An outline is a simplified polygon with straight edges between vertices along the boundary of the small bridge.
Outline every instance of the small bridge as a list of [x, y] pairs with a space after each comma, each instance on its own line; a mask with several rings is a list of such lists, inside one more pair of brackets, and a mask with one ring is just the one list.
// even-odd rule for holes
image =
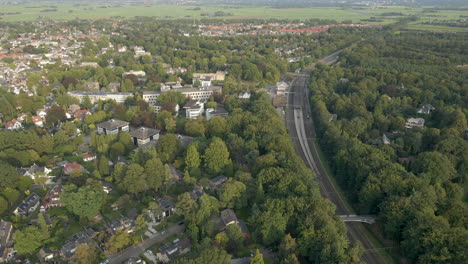
[[344, 223], [345, 222], [360, 222], [370, 224], [374, 224], [376, 221], [377, 217], [373, 215], [365, 215], [361, 216], [357, 215], [342, 215], [340, 216]]

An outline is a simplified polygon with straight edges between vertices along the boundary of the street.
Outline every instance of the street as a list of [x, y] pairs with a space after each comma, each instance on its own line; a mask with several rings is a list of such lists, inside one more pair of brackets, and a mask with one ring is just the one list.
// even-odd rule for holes
[[[310, 72], [305, 72], [305, 74], [298, 74], [291, 83], [288, 99], [287, 124], [289, 133], [294, 143], [296, 151], [301, 157], [309, 168], [311, 168], [318, 180], [321, 193], [322, 196], [328, 199], [336, 205], [336, 214], [341, 215], [345, 215], [354, 214], [346, 207], [344, 199], [337, 190], [323, 167], [317, 150], [313, 142], [316, 137], [315, 128], [313, 123], [310, 105], [308, 100], [309, 96], [308, 82]], [[363, 246], [365, 251], [362, 257], [362, 261], [373, 264], [386, 262], [376, 250], [375, 247], [368, 237], [365, 229], [362, 223], [348, 222], [346, 225], [350, 241], [360, 241]], [[337, 60], [339, 51], [323, 59], [321, 62], [325, 64], [331, 64]]]
[[110, 264], [119, 264], [128, 259], [132, 257], [137, 257], [141, 254], [145, 252], [148, 248], [157, 243], [162, 242], [170, 236], [176, 234], [181, 234], [186, 226], [182, 225], [175, 224], [170, 226], [164, 230], [164, 234], [159, 233], [153, 237], [149, 238], [138, 244], [130, 247], [108, 258]]

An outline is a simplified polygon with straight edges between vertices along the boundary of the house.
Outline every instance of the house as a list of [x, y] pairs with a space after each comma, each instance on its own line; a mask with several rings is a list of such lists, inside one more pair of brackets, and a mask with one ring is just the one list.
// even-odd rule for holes
[[422, 114], [430, 114], [434, 109], [435, 111], [435, 107], [430, 104], [425, 104], [427, 105], [423, 105], [417, 112], [417, 113]]
[[52, 208], [63, 207], [63, 205], [61, 202], [62, 185], [58, 184], [51, 188], [45, 197], [42, 203], [40, 208], [40, 212], [45, 212], [49, 209]]
[[74, 171], [78, 171], [76, 170], [83, 172], [83, 173], [87, 171], [85, 169], [82, 165], [75, 162], [71, 163], [67, 163], [64, 167], [63, 170], [64, 174], [69, 175]]
[[249, 91], [241, 91], [238, 96], [238, 99], [250, 99], [251, 95], [251, 92]]
[[57, 253], [56, 251], [53, 251], [49, 249], [45, 248], [41, 248], [39, 252], [38, 251], [37, 256], [41, 263], [48, 262], [52, 261], [55, 257]]
[[239, 222], [235, 213], [232, 209], [226, 209], [222, 211], [221, 212], [221, 219], [222, 223], [224, 226], [225, 227], [232, 224], [238, 224]]
[[6, 123], [5, 124], [5, 128], [8, 130], [15, 130], [22, 129], [23, 127], [22, 125], [18, 120], [14, 119]]
[[197, 200], [205, 193], [203, 187], [204, 186], [199, 185], [195, 185], [192, 191], [191, 193], [190, 191], [190, 197], [191, 199], [196, 201]]
[[334, 121], [336, 121], [338, 116], [336, 115], [338, 114], [330, 114], [329, 117], [329, 122]]
[[12, 246], [11, 235], [12, 237], [13, 226], [11, 222], [6, 221], [2, 220], [0, 220], [0, 263], [6, 262], [7, 261], [11, 258], [12, 254]]
[[79, 244], [87, 243], [89, 240], [89, 238], [85, 231], [83, 231], [73, 235], [68, 241], [68, 242], [63, 245], [60, 251], [60, 256], [66, 261], [68, 261], [74, 258], [76, 249]]
[[193, 84], [195, 87], [195, 83], [198, 82], [199, 82], [201, 87], [207, 87], [212, 85], [211, 80], [212, 82], [212, 78], [209, 76], [204, 76], [197, 78], [193, 78]]
[[133, 143], [137, 146], [141, 146], [149, 143], [153, 141], [157, 141], [159, 138], [159, 130], [145, 127], [141, 127], [138, 129], [134, 130], [130, 132], [130, 136], [132, 137], [133, 141]]
[[227, 182], [228, 178], [226, 176], [222, 175], [220, 176], [218, 176], [212, 179], [209, 179], [210, 188], [211, 188], [216, 191], [219, 191], [224, 183]]
[[19, 113], [17, 116], [17, 120], [21, 122], [24, 122], [27, 116], [27, 114], [23, 113]]
[[87, 115], [91, 115], [91, 112], [90, 111], [85, 109], [86, 110], [79, 110], [75, 112], [74, 112], [73, 116], [78, 119], [83, 120], [86, 116]]
[[186, 113], [186, 118], [189, 119], [195, 119], [203, 113], [204, 105], [205, 104], [201, 102], [196, 100], [189, 100], [185, 105], [183, 108], [185, 109]]
[[112, 119], [107, 121], [106, 121], [97, 125], [99, 135], [100, 134], [106, 134], [104, 135], [113, 134], [117, 134], [122, 131], [127, 132], [129, 131], [129, 122], [122, 121], [117, 119]]
[[378, 142], [376, 143], [380, 143], [386, 145], [392, 144], [391, 143], [391, 142], [389, 138], [384, 134], [382, 134], [384, 135], [376, 140]]
[[13, 213], [17, 216], [26, 216], [32, 213], [36, 210], [39, 205], [41, 199], [38, 195], [33, 192], [17, 207]]
[[48, 177], [48, 175], [52, 170], [45, 167], [38, 166], [35, 162], [31, 167], [21, 168], [17, 169], [19, 174], [22, 176], [30, 177], [30, 178], [34, 180], [37, 177]]
[[165, 218], [166, 218], [173, 215], [176, 209], [174, 202], [167, 198], [160, 198], [156, 200], [159, 206], [159, 210], [158, 211], [153, 213], [154, 216], [157, 221], [159, 222]]
[[98, 156], [94, 153], [90, 154], [87, 154], [82, 156], [84, 162], [89, 162], [95, 160], [97, 157]]
[[109, 194], [113, 189], [113, 187], [111, 183], [103, 181], [101, 181], [101, 185], [103, 190], [106, 194]]
[[120, 219], [116, 219], [109, 221], [108, 226], [108, 232], [112, 234], [115, 234], [118, 230], [125, 231], [128, 233], [132, 233], [134, 230], [134, 225], [135, 227], [134, 221], [126, 217], [124, 217]]
[[161, 262], [163, 263], [167, 263], [176, 256], [179, 256], [188, 253], [191, 249], [191, 244], [189, 239], [187, 238], [184, 238], [180, 239], [176, 239], [171, 242], [161, 246], [156, 254], [156, 259]]
[[423, 127], [425, 123], [425, 119], [421, 118], [408, 118], [406, 122], [405, 128], [410, 128], [419, 127]]
[[207, 120], [209, 120], [216, 116], [225, 117], [227, 117], [229, 113], [222, 107], [217, 107], [216, 109], [212, 108], [210, 108], [206, 109], [205, 113]]
[[120, 90], [120, 86], [121, 86], [119, 82], [112, 82], [107, 85], [107, 90], [110, 92], [118, 92]]
[[36, 111], [36, 115], [42, 118], [43, 119], [45, 119], [47, 115], [47, 111], [44, 109], [40, 109]]
[[287, 83], [283, 82], [278, 82], [276, 85], [276, 94], [279, 95], [285, 95], [287, 88], [288, 90], [289, 85]]
[[100, 89], [100, 87], [99, 82], [95, 81], [89, 81], [91, 82], [86, 82], [84, 85], [85, 88], [92, 91], [99, 91]]
[[143, 71], [137, 71], [131, 70], [127, 72], [124, 72], [122, 75], [122, 77], [128, 76], [126, 75], [132, 75], [130, 74], [140, 77], [145, 77], [146, 75], [147, 74]]
[[39, 116], [32, 116], [32, 122], [33, 122], [35, 126], [39, 127], [43, 127], [44, 123], [43, 122], [43, 118]]
[[75, 113], [81, 109], [79, 105], [75, 104], [73, 104], [68, 107], [68, 112], [71, 113]]

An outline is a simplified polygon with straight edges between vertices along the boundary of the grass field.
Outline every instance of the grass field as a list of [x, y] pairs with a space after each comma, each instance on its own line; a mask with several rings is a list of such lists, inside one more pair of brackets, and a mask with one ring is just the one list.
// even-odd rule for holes
[[111, 4], [105, 3], [82, 3], [78, 4], [66, 3], [53, 3], [41, 2], [36, 4], [32, 3], [17, 5], [8, 5], [0, 4], [0, 21], [29, 21], [41, 19], [66, 20], [71, 19], [93, 19], [119, 17], [130, 19], [139, 16], [148, 16], [161, 18], [182, 19], [214, 18], [210, 16], [202, 16], [202, 14], [213, 14], [219, 10], [233, 15], [216, 18], [221, 19], [243, 19], [252, 18], [301, 20], [312, 19], [331, 19], [339, 22], [344, 21], [361, 22], [372, 18], [377, 22], [365, 22], [369, 23], [388, 24], [396, 21], [403, 16], [383, 16], [384, 13], [400, 13], [405, 16], [412, 15], [420, 16], [420, 20], [410, 24], [408, 29], [423, 30], [448, 31], [452, 32], [459, 31], [466, 31], [466, 29], [440, 26], [421, 25], [421, 23], [433, 20], [452, 20], [459, 19], [463, 16], [468, 16], [468, 11], [438, 10], [423, 13], [423, 7], [385, 6], [364, 8], [360, 7], [348, 8], [319, 8], [281, 8], [242, 6], [217, 6], [209, 5], [197, 6], [159, 5], [155, 4], [149, 5], [122, 3]]

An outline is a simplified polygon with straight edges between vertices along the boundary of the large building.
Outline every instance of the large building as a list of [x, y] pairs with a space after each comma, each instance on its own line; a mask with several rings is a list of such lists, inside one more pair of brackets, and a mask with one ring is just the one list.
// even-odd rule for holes
[[201, 102], [196, 100], [191, 100], [187, 102], [183, 108], [186, 110], [186, 118], [189, 119], [195, 119], [199, 116], [202, 115], [204, 108], [204, 103]]
[[[170, 89], [170, 91], [180, 92], [186, 96], [186, 97], [194, 100], [198, 100], [204, 102], [208, 101], [210, 97], [217, 93], [218, 94], [222, 94], [222, 87], [218, 86], [208, 86], [210, 87], [188, 88], [178, 88]], [[143, 91], [143, 100], [149, 104], [154, 105], [157, 99], [163, 92], [159, 91]]]
[[210, 78], [211, 81], [224, 81], [226, 73], [223, 71], [218, 71], [215, 73], [193, 73], [193, 78], [196, 79]]
[[117, 134], [122, 131], [125, 132], [129, 132], [129, 122], [127, 122], [115, 119], [111, 119], [109, 120], [101, 123], [97, 125], [99, 135], [100, 134], [107, 134], [105, 135], [112, 134]]
[[160, 131], [155, 129], [144, 127], [139, 127], [141, 128], [131, 131], [130, 134], [131, 136], [135, 145], [138, 146], [144, 145], [151, 142], [152, 141], [156, 140], [156, 142], [159, 138], [159, 133]]
[[129, 97], [133, 96], [133, 94], [132, 93], [120, 92], [104, 92], [84, 91], [71, 91], [67, 94], [73, 97], [78, 99], [82, 103], [84, 99], [87, 95], [88, 96], [91, 102], [94, 103], [100, 100], [114, 100], [118, 103], [122, 103]]

